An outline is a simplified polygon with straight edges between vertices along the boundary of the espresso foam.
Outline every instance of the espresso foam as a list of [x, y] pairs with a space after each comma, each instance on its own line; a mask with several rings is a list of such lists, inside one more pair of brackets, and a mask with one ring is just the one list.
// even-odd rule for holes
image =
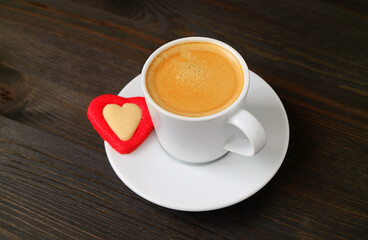
[[146, 79], [148, 91], [155, 102], [167, 111], [180, 115], [192, 117], [198, 117], [210, 115], [223, 110], [229, 106], [235, 101], [242, 91], [244, 78], [242, 69], [240, 64], [233, 54], [227, 50], [217, 45], [209, 43], [194, 42], [181, 44], [170, 48], [158, 55], [153, 61], [148, 69]]

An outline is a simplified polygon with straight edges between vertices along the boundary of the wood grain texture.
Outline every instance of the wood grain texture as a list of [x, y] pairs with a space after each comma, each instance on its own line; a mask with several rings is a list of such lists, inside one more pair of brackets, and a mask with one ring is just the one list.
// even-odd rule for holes
[[[365, 1], [333, 1], [327, 0], [235, 1], [182, 1], [48, 0], [0, 0], [0, 228], [0, 239], [365, 239], [368, 234], [368, 5]], [[86, 109], [91, 100], [102, 93], [116, 94], [133, 78], [139, 74], [146, 59], [158, 47], [168, 41], [185, 36], [206, 36], [216, 38], [230, 44], [242, 54], [251, 70], [263, 77], [275, 90], [284, 104], [290, 123], [290, 144], [286, 158], [278, 173], [262, 190], [243, 202], [221, 210], [199, 213], [191, 213], [169, 210], [155, 205], [137, 196], [118, 179], [107, 160], [102, 141], [90, 125], [86, 116]]]

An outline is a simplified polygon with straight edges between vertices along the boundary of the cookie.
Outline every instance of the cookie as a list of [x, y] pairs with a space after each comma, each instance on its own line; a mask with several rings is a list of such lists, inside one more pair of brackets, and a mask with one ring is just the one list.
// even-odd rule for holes
[[108, 142], [116, 151], [122, 154], [129, 153], [133, 151], [146, 139], [153, 129], [152, 121], [144, 98], [140, 97], [124, 98], [119, 96], [107, 94], [108, 95], [102, 95], [94, 99], [89, 105], [87, 112], [87, 116], [94, 128], [104, 140]]

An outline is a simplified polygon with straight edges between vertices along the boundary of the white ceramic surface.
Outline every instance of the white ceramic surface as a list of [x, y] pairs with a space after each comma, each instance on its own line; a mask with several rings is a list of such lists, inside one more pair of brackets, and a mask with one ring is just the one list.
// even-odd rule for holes
[[[212, 161], [221, 157], [229, 151], [234, 152], [246, 156], [252, 156], [261, 151], [267, 141], [266, 133], [261, 123], [250, 113], [240, 107], [246, 99], [250, 84], [249, 71], [246, 63], [242, 57], [237, 51], [227, 44], [215, 39], [203, 37], [188, 37], [175, 40], [165, 44], [152, 53], [143, 66], [141, 77], [142, 90], [154, 125], [157, 138], [163, 148], [171, 155], [183, 161], [191, 163], [203, 163]], [[241, 66], [243, 73], [243, 88], [237, 99], [229, 106], [223, 110], [208, 116], [196, 117], [189, 117], [177, 115], [167, 111], [159, 106], [151, 97], [147, 88], [146, 79], [147, 72], [152, 62], [160, 54], [171, 47], [190, 42], [201, 42], [210, 43], [219, 46], [228, 51], [237, 59]]]
[[[121, 180], [133, 191], [147, 200], [161, 206], [177, 210], [190, 211], [205, 211], [223, 208], [237, 203], [251, 196], [263, 187], [275, 174], [281, 165], [287, 152], [289, 137], [289, 127], [286, 112], [278, 96], [264, 80], [250, 70], [251, 83], [245, 108], [261, 121], [267, 133], [267, 144], [260, 153], [252, 157], [244, 157], [230, 152], [214, 162], [198, 165], [192, 165], [172, 159], [163, 149], [158, 142], [154, 130], [150, 135], [135, 151], [129, 154], [119, 154], [105, 141], [105, 147], [108, 158], [114, 170]], [[142, 96], [139, 75], [128, 84], [118, 95], [125, 97]]]

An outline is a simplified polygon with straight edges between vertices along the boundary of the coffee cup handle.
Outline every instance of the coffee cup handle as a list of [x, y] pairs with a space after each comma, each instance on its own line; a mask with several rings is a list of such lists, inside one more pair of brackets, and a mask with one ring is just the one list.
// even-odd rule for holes
[[245, 156], [249, 156], [248, 157], [256, 155], [258, 152], [262, 150], [266, 143], [267, 138], [266, 133], [263, 127], [259, 121], [250, 113], [246, 110], [240, 109], [234, 114], [228, 118], [227, 123], [231, 124], [240, 129], [242, 133], [244, 133], [245, 137], [239, 136], [235, 136], [227, 142], [224, 146], [225, 149], [231, 152]]

